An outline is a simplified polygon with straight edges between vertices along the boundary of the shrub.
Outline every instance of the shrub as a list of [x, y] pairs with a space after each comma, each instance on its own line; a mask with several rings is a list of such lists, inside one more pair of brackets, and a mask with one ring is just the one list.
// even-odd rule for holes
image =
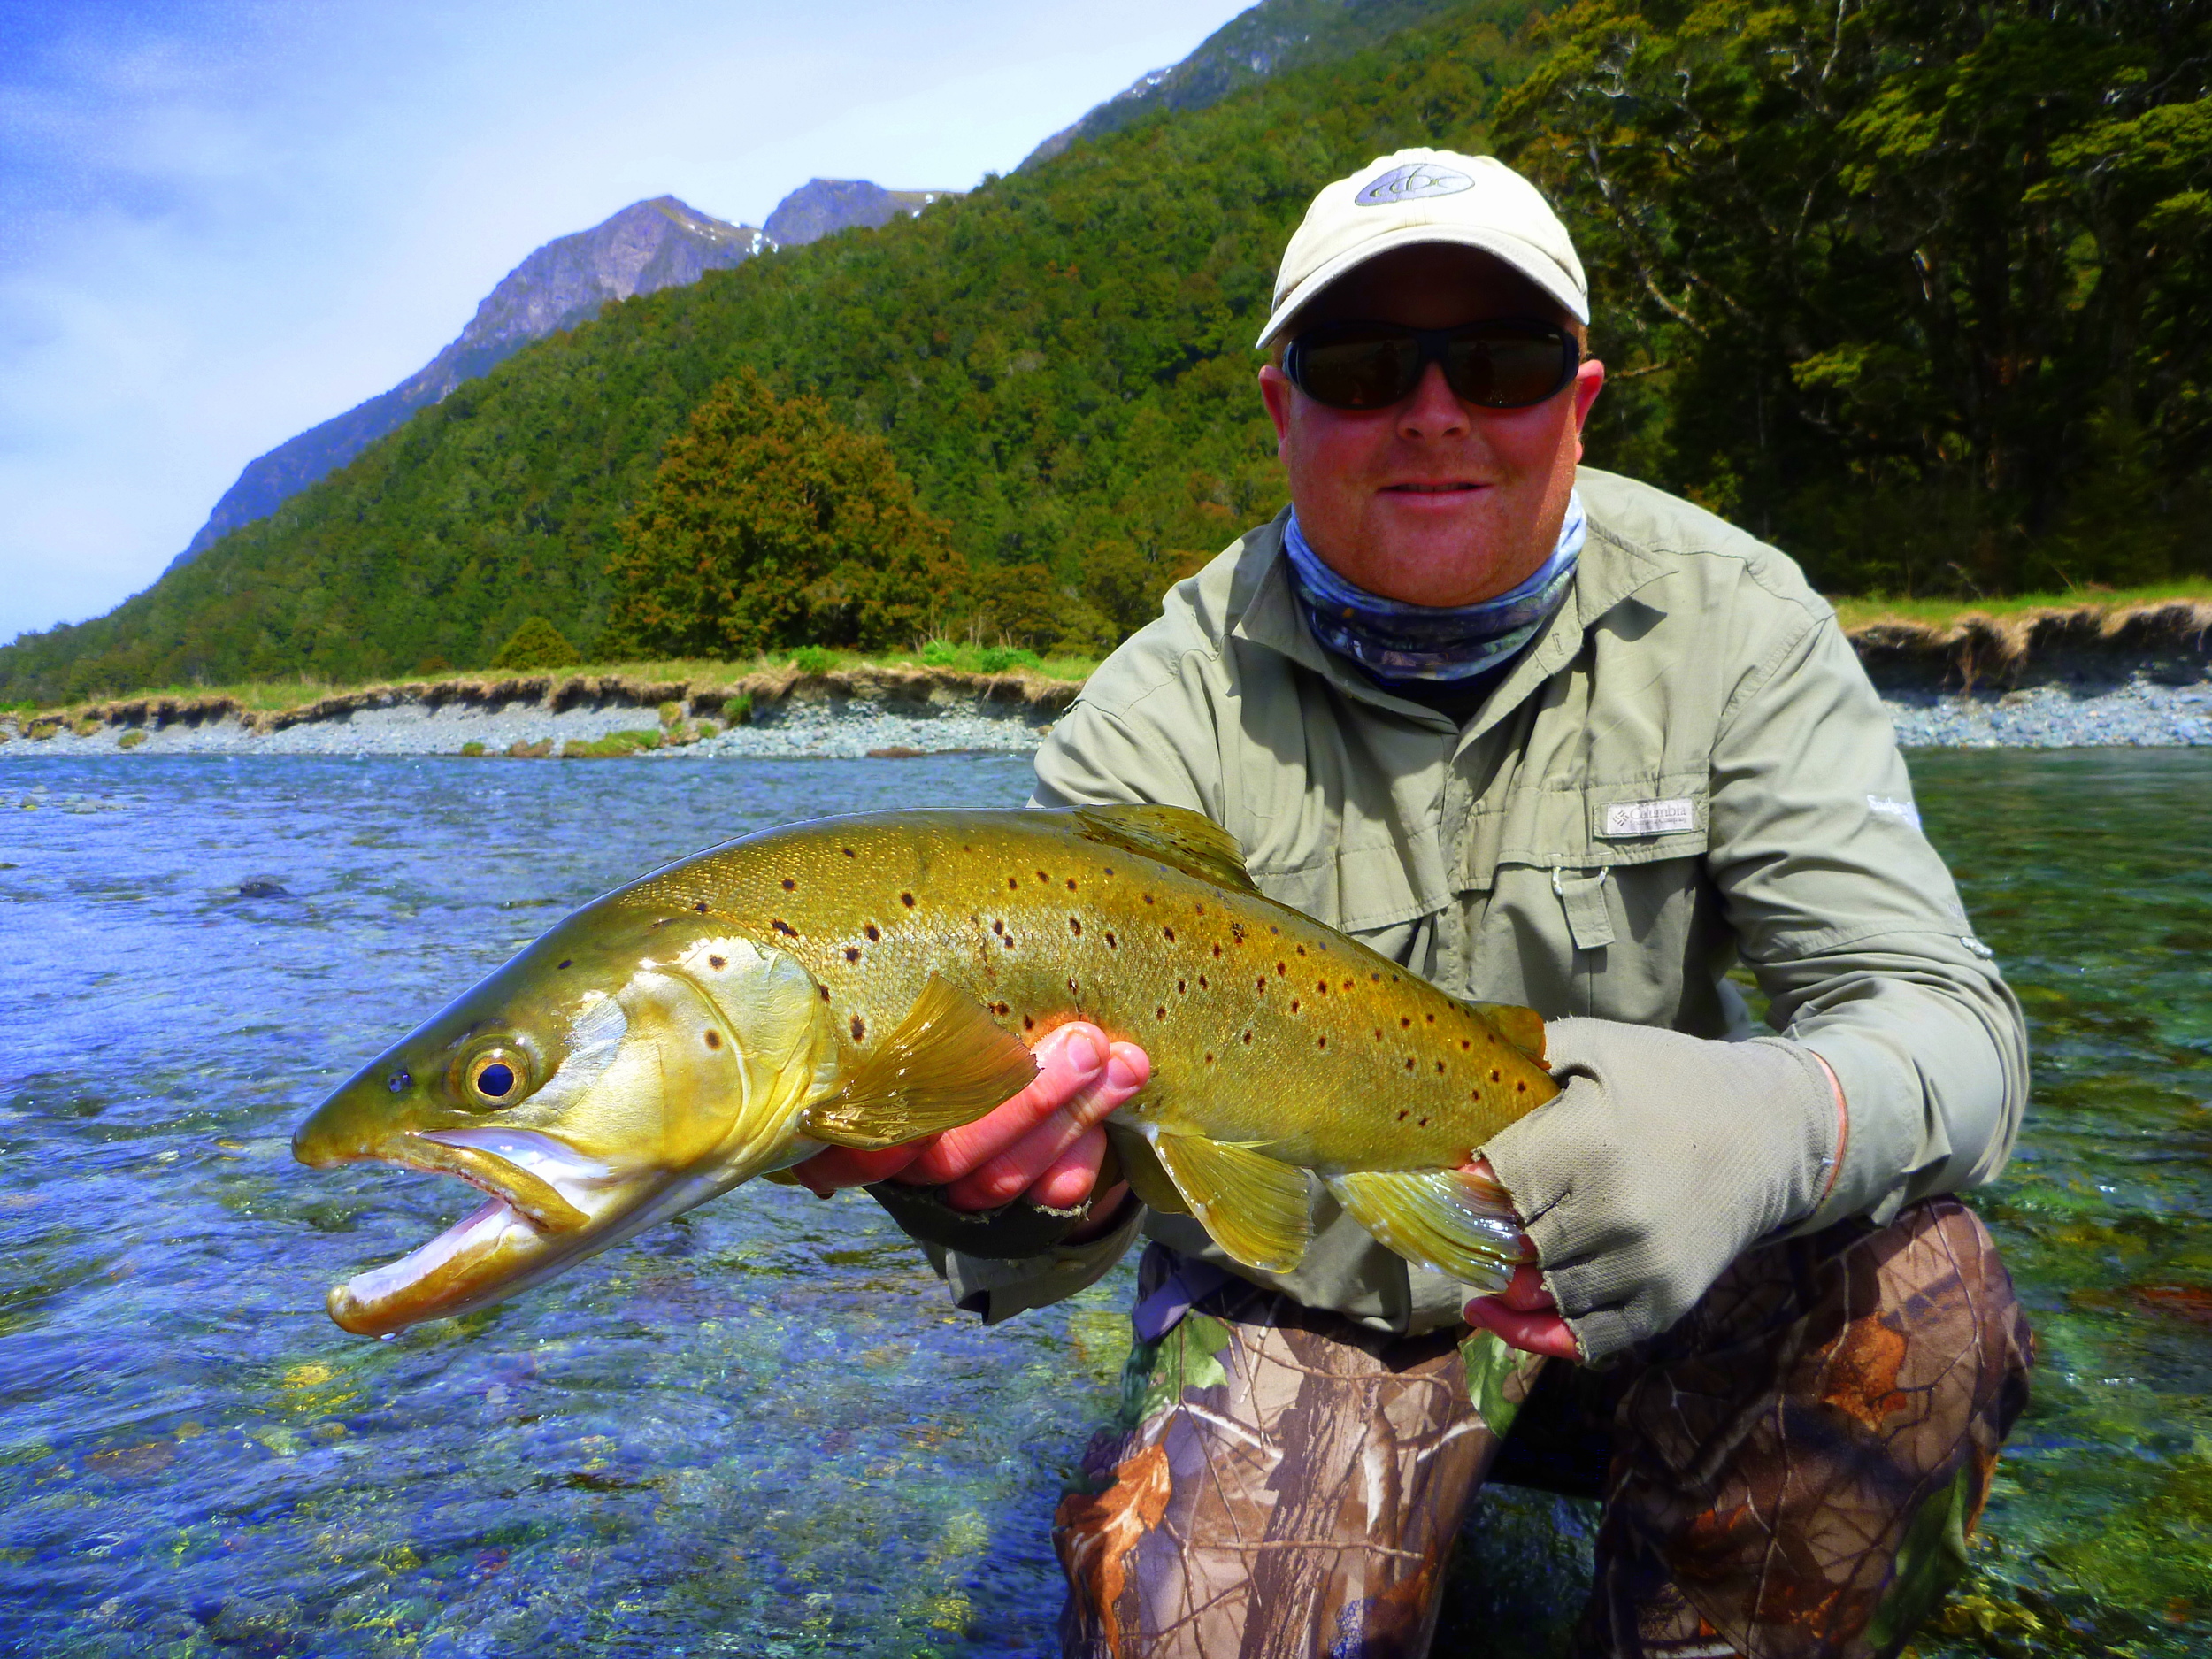
[[826, 674], [834, 666], [835, 659], [832, 652], [819, 646], [806, 646], [789, 653], [787, 661], [803, 673], [814, 675]]
[[493, 666], [500, 669], [526, 672], [566, 666], [581, 661], [581, 655], [551, 622], [534, 615], [525, 621], [494, 657]]
[[1035, 651], [1007, 646], [984, 647], [978, 654], [978, 666], [984, 673], [1001, 673], [1015, 668], [1036, 669], [1041, 667], [1041, 659]]

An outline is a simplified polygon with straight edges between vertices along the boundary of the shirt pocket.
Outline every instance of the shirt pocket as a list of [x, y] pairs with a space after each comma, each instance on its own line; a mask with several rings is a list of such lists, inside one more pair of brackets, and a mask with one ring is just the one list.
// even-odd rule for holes
[[1525, 947], [1540, 940], [1563, 959], [1624, 944], [1635, 951], [1670, 948], [1651, 936], [1650, 921], [1695, 881], [1676, 860], [1701, 860], [1709, 846], [1709, 776], [1699, 772], [1648, 773], [1564, 786], [1537, 781], [1508, 790], [1494, 803], [1477, 803], [1458, 847], [1455, 884], [1479, 910], [1504, 905]]

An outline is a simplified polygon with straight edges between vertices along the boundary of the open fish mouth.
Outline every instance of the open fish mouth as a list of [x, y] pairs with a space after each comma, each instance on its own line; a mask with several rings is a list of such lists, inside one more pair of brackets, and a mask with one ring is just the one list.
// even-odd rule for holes
[[572, 1256], [581, 1238], [595, 1232], [617, 1183], [612, 1170], [544, 1135], [527, 1131], [485, 1128], [410, 1133], [357, 1156], [457, 1177], [486, 1194], [489, 1201], [403, 1257], [357, 1275], [328, 1293], [329, 1316], [342, 1328], [357, 1334], [383, 1335], [424, 1319], [457, 1314], [499, 1299], [553, 1271]]

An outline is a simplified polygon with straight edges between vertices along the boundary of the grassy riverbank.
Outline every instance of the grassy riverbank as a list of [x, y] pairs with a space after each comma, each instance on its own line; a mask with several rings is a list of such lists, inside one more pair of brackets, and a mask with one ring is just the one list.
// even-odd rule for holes
[[[19, 725], [135, 724], [231, 714], [250, 722], [284, 724], [387, 695], [422, 701], [479, 700], [487, 691], [519, 695], [523, 681], [542, 681], [545, 695], [590, 681], [583, 695], [655, 704], [674, 701], [723, 711], [764, 695], [779, 699], [802, 682], [824, 683], [833, 694], [866, 695], [872, 681], [941, 680], [950, 688], [991, 680], [1018, 680], [1043, 698], [1063, 700], [1096, 668], [1099, 659], [936, 640], [904, 652], [871, 654], [813, 647], [741, 660], [676, 658], [581, 664], [556, 668], [449, 670], [349, 684], [297, 679], [157, 687], [68, 703], [0, 704]], [[2155, 616], [2161, 634], [2182, 639], [2212, 626], [2212, 580], [2195, 579], [2136, 588], [2021, 595], [1991, 601], [1848, 595], [1834, 599], [1842, 625], [1870, 658], [1977, 657], [1984, 664], [1958, 676], [1969, 684], [1987, 671], [1993, 641], [2000, 667], [2018, 667], [2040, 631], [2078, 644], [2119, 634], [2131, 619]], [[2130, 636], [2109, 648], [2116, 657], [2151, 648]]]

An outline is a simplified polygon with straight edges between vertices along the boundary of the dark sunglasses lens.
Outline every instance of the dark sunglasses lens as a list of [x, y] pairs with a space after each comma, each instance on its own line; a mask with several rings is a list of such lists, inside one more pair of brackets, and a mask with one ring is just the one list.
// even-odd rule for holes
[[1460, 397], [1479, 405], [1502, 409], [1530, 406], [1548, 400], [1563, 386], [1574, 368], [1566, 336], [1547, 330], [1492, 329], [1453, 338], [1445, 349], [1445, 371], [1448, 382]]
[[1384, 409], [1402, 400], [1417, 382], [1419, 364], [1417, 342], [1404, 334], [1341, 334], [1318, 341], [1300, 342], [1295, 366], [1297, 384], [1310, 396], [1326, 405], [1347, 410]]

